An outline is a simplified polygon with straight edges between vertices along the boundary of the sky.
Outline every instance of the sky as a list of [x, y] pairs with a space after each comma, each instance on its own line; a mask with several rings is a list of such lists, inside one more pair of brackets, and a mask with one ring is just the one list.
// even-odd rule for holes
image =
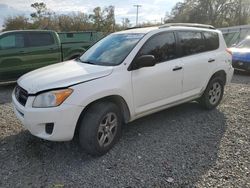
[[103, 7], [111, 5], [115, 6], [115, 18], [117, 23], [122, 23], [122, 18], [128, 18], [133, 26], [135, 24], [136, 16], [136, 7], [132, 6], [138, 4], [143, 6], [139, 8], [139, 23], [148, 21], [153, 22], [160, 22], [161, 18], [164, 18], [166, 12], [170, 12], [174, 5], [181, 0], [125, 0], [127, 1], [119, 0], [74, 0], [41, 0], [43, 1], [35, 0], [0, 0], [0, 29], [2, 29], [3, 22], [5, 17], [10, 16], [21, 15], [25, 15], [29, 16], [34, 9], [29, 6], [35, 2], [43, 2], [48, 6], [46, 7], [50, 9], [56, 13], [61, 13], [68, 14], [75, 11], [80, 11], [86, 13], [91, 13], [94, 8], [98, 6]]

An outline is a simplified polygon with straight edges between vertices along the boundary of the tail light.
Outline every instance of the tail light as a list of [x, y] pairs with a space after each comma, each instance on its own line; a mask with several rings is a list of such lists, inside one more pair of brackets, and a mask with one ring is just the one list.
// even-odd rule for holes
[[226, 48], [226, 52], [231, 55], [231, 58], [227, 60], [228, 63], [232, 65], [232, 54], [233, 54], [231, 50], [228, 48]]
[[226, 49], [227, 53], [230, 53], [228, 54], [232, 55], [232, 51], [228, 48]]

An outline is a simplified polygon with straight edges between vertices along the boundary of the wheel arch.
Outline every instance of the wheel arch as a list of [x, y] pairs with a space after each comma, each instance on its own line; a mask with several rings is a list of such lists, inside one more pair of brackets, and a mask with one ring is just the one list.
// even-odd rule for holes
[[66, 55], [65, 60], [70, 60], [75, 58], [84, 53], [86, 50], [85, 48], [76, 48], [78, 49], [73, 49], [67, 52], [66, 51], [65, 57]]
[[219, 77], [222, 78], [223, 84], [224, 86], [226, 84], [227, 76], [226, 72], [223, 70], [218, 70], [220, 71], [216, 71], [211, 77], [208, 82], [209, 84], [209, 81], [215, 78], [215, 77]]
[[101, 102], [111, 102], [117, 105], [121, 112], [123, 118], [123, 122], [127, 123], [128, 122], [130, 121], [131, 115], [130, 110], [125, 100], [122, 96], [118, 95], [111, 95], [101, 98], [97, 99], [91, 102], [84, 108], [79, 117], [77, 123], [75, 130], [75, 136], [79, 129], [80, 123], [84, 114], [88, 111], [89, 107], [96, 103]]

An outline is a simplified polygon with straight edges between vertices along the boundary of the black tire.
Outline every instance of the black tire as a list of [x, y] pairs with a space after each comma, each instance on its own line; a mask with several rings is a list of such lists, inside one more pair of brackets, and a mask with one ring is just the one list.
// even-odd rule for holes
[[[223, 97], [224, 91], [224, 84], [223, 79], [222, 79], [219, 77], [215, 77], [210, 80], [202, 96], [198, 100], [201, 105], [206, 109], [210, 110], [216, 108], [220, 103]], [[220, 87], [220, 93], [218, 96], [219, 88], [215, 90], [216, 86]]]
[[[114, 103], [108, 102], [98, 102], [89, 107], [89, 108], [85, 114], [84, 113], [80, 122], [79, 133], [79, 142], [82, 148], [88, 153], [94, 156], [99, 156], [104, 154], [108, 152], [119, 139], [121, 137], [122, 117], [119, 109]], [[116, 117], [117, 124], [116, 129], [114, 125], [115, 119]], [[103, 143], [103, 145], [100, 144]]]

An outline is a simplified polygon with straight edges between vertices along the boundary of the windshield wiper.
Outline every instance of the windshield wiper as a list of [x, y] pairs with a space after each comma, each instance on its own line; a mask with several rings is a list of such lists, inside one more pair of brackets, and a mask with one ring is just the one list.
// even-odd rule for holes
[[75, 59], [79, 61], [82, 63], [91, 64], [96, 64], [93, 62], [87, 61], [83, 61], [79, 58]]

